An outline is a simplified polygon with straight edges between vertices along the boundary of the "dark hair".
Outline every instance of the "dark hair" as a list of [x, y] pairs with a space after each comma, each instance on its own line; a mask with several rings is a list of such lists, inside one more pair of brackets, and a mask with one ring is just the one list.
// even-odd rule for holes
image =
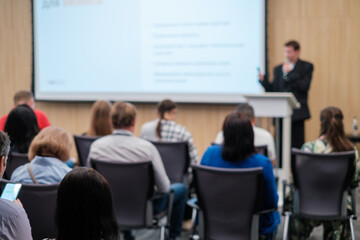
[[18, 105], [19, 102], [22, 102], [23, 104], [28, 102], [29, 101], [33, 98], [33, 96], [32, 92], [25, 90], [21, 90], [17, 92], [16, 92], [13, 98], [14, 104], [17, 105]]
[[321, 135], [325, 135], [328, 142], [331, 146], [333, 151], [336, 152], [353, 150], [355, 148], [347, 137], [346, 138], [342, 119], [343, 121], [343, 115], [340, 109], [336, 107], [327, 107], [321, 111], [320, 117], [321, 125]]
[[224, 143], [222, 151], [222, 156], [224, 160], [231, 161], [235, 161], [247, 159], [251, 154], [255, 153], [254, 140], [254, 135], [253, 128], [250, 121], [247, 116], [243, 113], [236, 112], [228, 114], [224, 121], [223, 127]]
[[6, 160], [10, 150], [10, 143], [11, 143], [8, 135], [4, 132], [0, 130], [0, 157], [5, 157], [5, 161], [4, 164], [6, 167]]
[[76, 168], [67, 174], [61, 182], [58, 190], [56, 208], [55, 220], [57, 228], [57, 240], [112, 240], [118, 239], [118, 226], [115, 219], [113, 209], [111, 191], [108, 183], [103, 176], [93, 169], [89, 168]]
[[293, 40], [291, 40], [287, 42], [284, 44], [284, 46], [289, 47], [293, 47], [293, 48], [295, 51], [300, 50], [300, 45], [297, 41]]
[[164, 100], [158, 104], [157, 108], [159, 115], [160, 118], [156, 128], [156, 132], [157, 136], [161, 139], [161, 121], [164, 117], [164, 114], [167, 112], [173, 111], [172, 110], [177, 108], [177, 107], [176, 103], [169, 99], [166, 99]]
[[254, 114], [254, 110], [252, 106], [251, 106], [247, 103], [241, 103], [236, 107], [235, 111], [238, 112], [243, 113], [247, 116], [250, 121], [253, 121], [255, 117]]
[[32, 109], [28, 105], [24, 104], [16, 107], [9, 113], [4, 129], [5, 133], [6, 131], [10, 137], [11, 143], [11, 151], [22, 153], [27, 153], [32, 139], [36, 136], [39, 131], [39, 129], [36, 116]]
[[133, 123], [137, 114], [135, 106], [129, 103], [125, 102], [115, 102], [113, 106], [110, 113], [112, 121], [113, 127], [116, 129], [127, 127], [130, 127]]

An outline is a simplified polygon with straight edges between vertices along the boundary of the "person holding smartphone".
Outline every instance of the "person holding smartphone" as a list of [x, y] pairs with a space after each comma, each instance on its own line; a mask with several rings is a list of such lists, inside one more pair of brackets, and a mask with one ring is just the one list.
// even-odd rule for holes
[[[7, 200], [9, 199], [0, 198], [0, 239], [8, 239], [15, 240], [19, 239], [24, 240], [30, 240], [32, 239], [30, 223], [26, 213], [19, 199], [13, 201]], [[0, 130], [0, 180], [4, 173], [6, 168], [7, 160], [10, 149], [10, 140], [7, 134]]]

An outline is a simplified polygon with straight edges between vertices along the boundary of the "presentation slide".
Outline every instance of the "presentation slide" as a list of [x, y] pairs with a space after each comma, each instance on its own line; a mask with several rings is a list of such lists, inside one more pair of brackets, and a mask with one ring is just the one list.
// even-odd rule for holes
[[168, 98], [181, 102], [237, 102], [243, 99], [242, 95], [260, 93], [262, 89], [258, 81], [258, 71], [265, 68], [265, 0], [90, 0], [33, 0], [34, 56], [34, 86], [36, 100], [90, 101], [100, 99], [148, 102], [157, 101]]

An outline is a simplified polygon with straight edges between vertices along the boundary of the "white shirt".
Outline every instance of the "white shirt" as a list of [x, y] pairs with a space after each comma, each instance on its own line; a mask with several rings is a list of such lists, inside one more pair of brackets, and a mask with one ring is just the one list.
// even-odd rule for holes
[[195, 147], [192, 135], [185, 127], [173, 121], [169, 120], [161, 119], [161, 138], [158, 137], [156, 133], [156, 128], [159, 121], [157, 118], [157, 120], [151, 121], [143, 124], [142, 129], [141, 127], [140, 137], [147, 140], [155, 142], [179, 142], [183, 141], [188, 143], [188, 147], [190, 159], [193, 164], [197, 164], [198, 158], [196, 147]]
[[[267, 145], [268, 155], [269, 159], [274, 160], [272, 159], [276, 159], [276, 157], [275, 146], [273, 137], [270, 132], [262, 128], [260, 128], [255, 126], [253, 127], [254, 135], [254, 145], [257, 146]], [[214, 143], [219, 144], [223, 144], [224, 140], [223, 133], [221, 130], [217, 135]]]
[[32, 239], [30, 223], [26, 213], [24, 209], [17, 204], [8, 200], [4, 199], [0, 199], [0, 239], [5, 240], [28, 240]]
[[87, 162], [87, 166], [91, 167], [90, 159], [94, 159], [104, 161], [116, 161], [126, 163], [131, 163], [151, 161], [153, 165], [155, 184], [158, 191], [164, 193], [170, 191], [170, 181], [167, 175], [159, 152], [153, 144], [143, 139], [134, 136], [130, 131], [117, 129], [118, 130], [114, 130], [113, 134], [102, 137], [93, 142], [90, 148], [89, 154]]

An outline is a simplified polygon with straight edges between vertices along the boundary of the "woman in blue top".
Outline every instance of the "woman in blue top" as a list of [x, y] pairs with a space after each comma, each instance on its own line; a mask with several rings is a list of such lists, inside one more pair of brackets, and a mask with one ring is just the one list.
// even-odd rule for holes
[[30, 146], [28, 156], [30, 160], [30, 163], [17, 167], [12, 174], [10, 180], [14, 182], [41, 184], [49, 184], [60, 183], [65, 175], [72, 170], [66, 163], [69, 159], [72, 145], [71, 139], [65, 130], [57, 127], [50, 126], [43, 129], [33, 140]]
[[[263, 169], [264, 182], [263, 195], [263, 209], [269, 209], [277, 207], [278, 198], [272, 164], [268, 158], [260, 154], [256, 153], [254, 145], [254, 135], [252, 126], [247, 116], [241, 113], [230, 113], [225, 119], [223, 126], [224, 144], [223, 146], [218, 145], [210, 146], [204, 154], [201, 161], [201, 165], [224, 168], [247, 168], [262, 167]], [[278, 212], [272, 212], [260, 215], [260, 239], [271, 239], [274, 234], [277, 230], [277, 227], [280, 222], [280, 217]]]

